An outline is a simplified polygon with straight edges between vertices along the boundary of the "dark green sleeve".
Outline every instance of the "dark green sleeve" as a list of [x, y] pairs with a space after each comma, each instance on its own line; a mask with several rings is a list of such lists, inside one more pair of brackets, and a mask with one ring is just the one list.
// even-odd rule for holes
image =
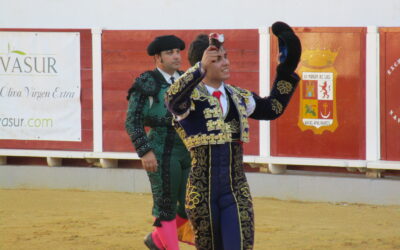
[[137, 154], [141, 157], [151, 150], [152, 150], [145, 130], [143, 121], [146, 114], [149, 108], [149, 101], [148, 96], [138, 91], [133, 91], [129, 99], [128, 109], [127, 114], [125, 125], [128, 134], [136, 150]]

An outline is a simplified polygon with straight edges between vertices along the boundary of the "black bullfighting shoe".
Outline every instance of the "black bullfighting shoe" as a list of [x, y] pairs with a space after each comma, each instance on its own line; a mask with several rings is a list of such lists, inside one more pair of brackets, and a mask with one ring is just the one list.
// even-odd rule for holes
[[158, 248], [154, 242], [152, 237], [152, 233], [150, 233], [146, 235], [144, 239], [144, 244], [151, 250], [164, 250], [164, 248]]

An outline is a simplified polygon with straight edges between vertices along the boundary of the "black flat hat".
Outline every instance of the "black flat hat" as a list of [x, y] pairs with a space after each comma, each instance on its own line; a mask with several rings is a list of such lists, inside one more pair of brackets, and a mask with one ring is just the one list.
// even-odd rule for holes
[[177, 48], [181, 50], [185, 50], [185, 43], [179, 38], [173, 35], [164, 35], [166, 36], [161, 36], [157, 37], [148, 45], [147, 50], [148, 55], [152, 56], [159, 53], [163, 51]]

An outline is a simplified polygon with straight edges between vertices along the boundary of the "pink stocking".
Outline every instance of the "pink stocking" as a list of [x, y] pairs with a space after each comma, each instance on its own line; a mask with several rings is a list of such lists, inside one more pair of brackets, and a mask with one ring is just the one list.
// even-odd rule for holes
[[179, 250], [178, 238], [177, 233], [177, 228], [176, 230], [177, 223], [175, 219], [174, 220], [168, 221], [161, 221], [161, 227], [157, 227], [156, 230], [159, 237], [164, 246], [167, 250]]

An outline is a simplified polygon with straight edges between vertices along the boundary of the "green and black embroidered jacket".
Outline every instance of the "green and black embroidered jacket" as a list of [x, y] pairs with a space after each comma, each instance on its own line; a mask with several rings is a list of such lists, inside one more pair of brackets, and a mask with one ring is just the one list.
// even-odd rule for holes
[[[128, 96], [127, 98], [129, 101], [127, 115], [125, 125], [127, 131], [139, 157], [141, 157], [151, 150], [160, 145], [152, 142], [152, 138], [157, 137], [157, 141], [164, 141], [163, 139], [167, 134], [165, 128], [172, 128], [172, 117], [170, 113], [166, 108], [164, 102], [164, 95], [170, 84], [167, 83], [161, 74], [157, 69], [153, 71], [147, 71], [141, 74], [135, 81], [133, 85], [128, 92]], [[147, 136], [145, 127], [149, 127], [152, 128]], [[174, 143], [175, 138], [171, 138], [171, 143]], [[172, 137], [176, 136], [176, 133], [173, 133]], [[161, 132], [165, 130], [165, 134]]]

